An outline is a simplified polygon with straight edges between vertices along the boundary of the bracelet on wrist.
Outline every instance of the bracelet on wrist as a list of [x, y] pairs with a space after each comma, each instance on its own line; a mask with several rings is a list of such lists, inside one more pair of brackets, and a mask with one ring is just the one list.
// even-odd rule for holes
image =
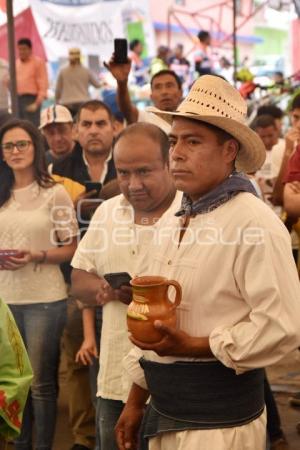
[[39, 260], [39, 264], [42, 264], [46, 262], [47, 255], [47, 251], [43, 250], [41, 250], [42, 256], [43, 257]]

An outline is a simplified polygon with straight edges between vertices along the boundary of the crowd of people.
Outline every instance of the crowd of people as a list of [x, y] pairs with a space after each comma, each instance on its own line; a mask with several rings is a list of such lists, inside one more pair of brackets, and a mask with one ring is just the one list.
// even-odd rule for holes
[[[117, 63], [113, 55], [105, 66], [116, 82], [116, 91], [103, 92], [102, 100], [89, 98], [89, 85], [101, 88], [101, 83], [81, 62], [79, 49], [69, 49], [69, 64], [59, 72], [55, 93], [55, 103], [42, 109], [47, 89], [47, 73], [40, 60], [33, 55], [31, 41], [25, 38], [19, 40], [17, 70], [19, 119], [1, 113], [0, 142], [0, 297], [0, 395], [0, 437], [14, 442], [15, 450], [52, 450], [57, 415], [58, 371], [62, 353], [66, 363], [70, 425], [74, 442], [71, 450], [184, 450], [265, 450], [268, 442], [270, 450], [289, 450], [289, 445], [282, 429], [278, 409], [264, 369], [300, 346], [299, 236], [300, 228], [300, 94], [294, 97], [287, 112], [272, 104], [261, 106], [249, 127], [247, 123], [247, 103], [224, 75], [213, 74], [209, 53], [210, 34], [202, 30], [195, 60], [196, 81], [189, 80], [190, 87], [186, 96], [183, 87], [191, 70], [180, 43], [171, 58], [166, 47], [162, 47], [146, 72], [142, 60], [142, 43], [138, 40], [131, 41], [128, 63]], [[128, 305], [132, 299], [132, 288], [124, 284], [114, 288], [104, 276], [126, 271], [132, 278], [148, 275], [158, 275], [178, 281], [182, 289], [182, 300], [177, 309], [177, 327], [158, 319], [152, 324], [163, 336], [158, 342], [144, 343], [128, 334], [126, 318]], [[137, 85], [144, 83], [150, 72], [151, 107], [141, 110], [132, 100], [129, 87], [132, 78]], [[2, 357], [2, 333], [10, 351], [8, 364]], [[281, 124], [284, 114], [289, 114], [290, 126], [284, 133]], [[300, 393], [291, 397], [291, 404], [300, 405]], [[9, 307], [9, 324], [2, 309]], [[8, 400], [15, 407], [14, 416], [8, 408]]]

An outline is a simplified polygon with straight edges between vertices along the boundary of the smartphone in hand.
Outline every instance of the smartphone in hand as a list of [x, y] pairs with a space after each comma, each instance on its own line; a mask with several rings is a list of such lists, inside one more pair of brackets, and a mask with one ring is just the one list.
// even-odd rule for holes
[[24, 252], [18, 250], [10, 249], [0, 249], [0, 263], [5, 261], [9, 259], [10, 257], [21, 258], [24, 256]]
[[88, 180], [84, 182], [84, 185], [86, 189], [86, 192], [89, 192], [93, 190], [94, 190], [98, 191], [96, 192], [94, 197], [97, 198], [98, 198], [100, 192], [102, 187], [102, 183], [98, 182], [95, 182], [93, 181]]
[[128, 46], [127, 39], [121, 38], [117, 38], [115, 39], [114, 40], [114, 59], [115, 63], [120, 64], [124, 64], [128, 62], [128, 56], [127, 52], [128, 50]]
[[120, 289], [122, 285], [123, 286], [125, 285], [130, 287], [130, 283], [131, 277], [128, 273], [124, 272], [117, 272], [113, 273], [108, 273], [104, 275], [105, 280], [108, 282], [113, 289]]

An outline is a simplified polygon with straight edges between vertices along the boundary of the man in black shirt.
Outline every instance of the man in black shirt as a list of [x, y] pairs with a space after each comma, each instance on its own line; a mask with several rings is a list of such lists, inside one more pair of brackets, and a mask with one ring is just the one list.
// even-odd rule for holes
[[[82, 235], [86, 231], [90, 218], [100, 202], [119, 193], [119, 189], [116, 180], [116, 173], [112, 155], [112, 146], [115, 134], [114, 119], [110, 110], [104, 103], [98, 100], [91, 100], [82, 104], [77, 115], [75, 127], [75, 136], [77, 143], [71, 154], [63, 159], [54, 162], [52, 170], [53, 174], [61, 177], [70, 184], [80, 184], [84, 186], [86, 181], [100, 182], [103, 186], [100, 192], [99, 198], [94, 198], [97, 194], [93, 191], [89, 192], [85, 191], [75, 199], [75, 205]], [[75, 362], [75, 356], [81, 345], [83, 339], [81, 311], [74, 300], [69, 302], [68, 321], [64, 334], [63, 342], [67, 363], [67, 378], [69, 394], [70, 420], [74, 436], [75, 444], [71, 450], [87, 450], [93, 448], [94, 444], [95, 422], [89, 389], [87, 385], [88, 367]], [[69, 264], [67, 269], [63, 268], [64, 274], [70, 269]]]

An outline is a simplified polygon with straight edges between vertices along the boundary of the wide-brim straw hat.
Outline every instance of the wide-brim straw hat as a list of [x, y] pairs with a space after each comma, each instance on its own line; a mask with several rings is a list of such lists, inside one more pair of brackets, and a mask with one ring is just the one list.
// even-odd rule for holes
[[153, 107], [147, 109], [158, 115], [171, 124], [174, 117], [181, 117], [201, 121], [215, 126], [225, 131], [234, 137], [240, 144], [240, 148], [237, 155], [235, 165], [237, 170], [248, 173], [252, 173], [258, 170], [264, 163], [266, 156], [265, 146], [259, 136], [246, 125], [247, 110], [247, 106], [246, 102], [235, 88], [226, 81], [220, 77], [212, 75], [204, 75], [195, 81], [189, 93], [174, 112], [162, 111]]

